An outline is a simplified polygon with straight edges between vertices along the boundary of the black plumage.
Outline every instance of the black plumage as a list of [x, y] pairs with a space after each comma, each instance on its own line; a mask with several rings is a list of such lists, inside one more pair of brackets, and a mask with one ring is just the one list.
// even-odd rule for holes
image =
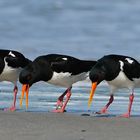
[[[92, 87], [94, 87], [93, 89], [95, 90], [97, 84], [97, 85], [104, 80], [105, 80], [108, 82], [110, 89], [110, 99], [108, 103], [100, 112], [101, 113], [105, 113], [110, 104], [113, 102], [113, 95], [117, 89], [118, 90], [120, 88], [127, 88], [131, 91], [130, 100], [128, 111], [127, 113], [122, 116], [127, 117], [131, 116], [130, 115], [131, 108], [134, 97], [134, 93], [133, 95], [134, 89], [136, 87], [140, 87], [140, 63], [132, 57], [120, 55], [106, 55], [97, 61], [96, 65], [91, 69], [89, 76], [93, 84]], [[91, 98], [89, 101], [89, 105], [91, 100]], [[91, 94], [93, 94], [92, 92], [91, 90]], [[90, 96], [91, 97], [94, 95]]]
[[64, 105], [62, 105], [63, 103], [62, 102], [65, 95], [68, 96], [72, 95], [71, 94], [71, 88], [73, 83], [83, 80], [85, 80], [88, 76], [90, 69], [95, 65], [96, 61], [79, 60], [79, 59], [69, 56], [65, 55], [55, 54], [51, 54], [47, 55], [37, 57], [32, 63], [31, 63], [26, 67], [24, 69], [21, 73], [19, 77], [20, 82], [23, 84], [29, 84], [30, 87], [33, 83], [40, 81], [45, 81], [52, 84], [64, 87], [68, 88], [67, 89], [59, 98], [58, 101], [57, 106], [61, 106], [61, 108], [60, 110], [56, 110], [56, 112], [64, 112], [65, 107], [70, 97], [68, 97], [66, 102], [64, 102]]
[[9, 109], [13, 111], [17, 108], [15, 107], [16, 101], [16, 95], [18, 90], [17, 85], [17, 81], [19, 77], [19, 74], [22, 69], [23, 68], [32, 61], [30, 61], [30, 60], [24, 57], [24, 55], [19, 52], [12, 50], [6, 50], [0, 49], [0, 81], [7, 81], [11, 82], [15, 85], [14, 90], [14, 100], [13, 104]]

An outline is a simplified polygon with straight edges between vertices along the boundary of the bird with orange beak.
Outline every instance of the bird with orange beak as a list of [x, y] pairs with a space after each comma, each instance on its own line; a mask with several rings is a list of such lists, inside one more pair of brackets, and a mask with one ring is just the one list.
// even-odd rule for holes
[[[37, 57], [35, 60], [22, 70], [19, 77], [19, 81], [23, 84], [22, 91], [22, 96], [20, 101], [20, 105], [22, 105], [22, 101], [24, 96], [24, 92], [26, 92], [26, 109], [28, 106], [28, 96], [29, 88], [35, 83], [39, 81], [44, 81], [51, 84], [58, 86], [67, 88], [65, 92], [58, 98], [56, 106], [57, 106], [55, 110], [52, 112], [64, 112], [67, 104], [70, 99], [71, 95], [71, 91], [72, 87], [73, 84], [79, 81], [85, 80], [89, 75], [89, 72], [91, 69], [96, 63], [96, 61], [80, 60], [71, 56], [56, 54], [47, 54], [49, 55], [45, 55]], [[63, 100], [65, 96], [66, 96], [65, 102], [64, 100]]]
[[109, 106], [113, 101], [114, 99], [114, 92], [121, 88], [127, 88], [129, 91], [130, 92], [129, 99], [128, 112], [120, 116], [129, 118], [130, 116], [132, 105], [134, 98], [134, 88], [140, 88], [140, 63], [133, 58], [128, 56], [118, 55], [106, 55], [97, 61], [96, 65], [94, 66], [93, 67], [90, 72], [89, 77], [92, 83], [92, 86], [88, 103], [89, 107], [90, 106], [97, 86], [98, 85], [104, 80], [107, 81], [108, 84], [110, 89], [110, 98], [108, 103], [98, 112], [99, 114], [106, 113]]

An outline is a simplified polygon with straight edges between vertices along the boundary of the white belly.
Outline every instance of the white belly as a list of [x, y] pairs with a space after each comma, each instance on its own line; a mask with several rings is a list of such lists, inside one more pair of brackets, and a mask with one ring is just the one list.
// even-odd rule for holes
[[129, 80], [124, 73], [124, 72], [121, 71], [117, 77], [113, 80], [111, 81], [107, 81], [109, 85], [111, 92], [110, 94], [112, 94], [118, 89], [125, 88], [129, 89], [130, 93], [131, 92], [133, 91], [135, 87], [140, 87], [140, 78], [136, 79], [133, 79], [133, 81]]
[[6, 64], [5, 67], [3, 71], [0, 75], [0, 81], [9, 81], [15, 83], [16, 83], [17, 79], [18, 81], [19, 74], [21, 70], [21, 68], [15, 68], [17, 69], [7, 66]]
[[84, 80], [88, 77], [89, 73], [87, 72], [82, 73], [77, 75], [71, 75], [71, 74], [67, 72], [68, 73], [61, 73], [63, 72], [59, 73], [55, 72], [54, 71], [52, 79], [47, 82], [49, 83], [60, 86], [69, 88], [70, 86], [71, 88], [72, 84], [77, 82], [80, 81]]
[[113, 86], [117, 88], [133, 88], [135, 84], [134, 82], [128, 79], [124, 73], [125, 72], [120, 71], [119, 75], [113, 80], [111, 81], [107, 81], [110, 86]]

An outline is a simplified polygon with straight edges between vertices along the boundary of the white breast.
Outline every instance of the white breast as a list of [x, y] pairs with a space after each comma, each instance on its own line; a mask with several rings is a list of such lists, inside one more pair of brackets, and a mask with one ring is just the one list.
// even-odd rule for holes
[[7, 63], [8, 62], [5, 62], [5, 66], [2, 73], [0, 75], [0, 81], [9, 81], [15, 83], [16, 83], [17, 79], [18, 81], [19, 74], [21, 70], [21, 68], [13, 68], [8, 66]]
[[61, 73], [54, 72], [52, 77], [51, 80], [48, 81], [48, 83], [49, 83], [60, 86], [67, 87], [67, 88], [72, 86], [73, 83], [84, 80], [88, 77], [89, 73], [87, 72], [82, 73], [77, 75], [71, 75], [71, 74], [67, 72], [65, 73], [61, 72]]

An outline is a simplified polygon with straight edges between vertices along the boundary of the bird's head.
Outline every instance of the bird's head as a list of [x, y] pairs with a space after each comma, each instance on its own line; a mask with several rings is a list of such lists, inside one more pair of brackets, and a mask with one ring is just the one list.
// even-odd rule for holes
[[20, 83], [29, 85], [29, 87], [33, 86], [31, 85], [34, 84], [34, 83], [39, 81], [39, 75], [40, 71], [37, 65], [33, 62], [34, 63], [31, 63], [24, 68], [20, 73], [19, 78]]
[[88, 102], [88, 106], [90, 106], [93, 99], [94, 94], [97, 86], [99, 84], [104, 80], [106, 79], [106, 69], [104, 65], [102, 63], [98, 62], [91, 70], [89, 74], [89, 77], [92, 83], [92, 85], [90, 93], [89, 101]]
[[19, 78], [20, 83], [24, 84], [22, 86], [22, 92], [20, 101], [20, 105], [22, 108], [22, 101], [24, 97], [24, 93], [26, 93], [26, 110], [28, 107], [28, 97], [29, 89], [32, 85], [33, 84], [38, 81], [39, 81], [39, 78], [36, 77], [39, 77], [39, 69], [38, 69], [36, 64], [33, 62], [31, 63], [24, 68], [20, 73]]
[[25, 91], [26, 93], [26, 108], [28, 108], [28, 96], [29, 88], [35, 83], [39, 81], [45, 81], [49, 80], [50, 76], [51, 78], [52, 72], [53, 71], [51, 71], [48, 63], [46, 64], [45, 64], [39, 59], [38, 61], [38, 59], [30, 63], [22, 70], [19, 76], [19, 80], [22, 85], [23, 83], [22, 89], [22, 93], [20, 102], [20, 106], [22, 106], [22, 102], [24, 95]]

